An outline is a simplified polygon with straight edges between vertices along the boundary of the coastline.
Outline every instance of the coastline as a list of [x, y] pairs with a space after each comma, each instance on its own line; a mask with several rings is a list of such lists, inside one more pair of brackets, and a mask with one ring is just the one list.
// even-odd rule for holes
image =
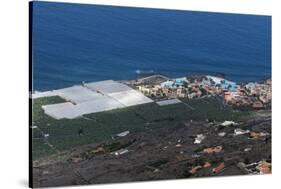
[[[265, 77], [262, 79], [251, 80], [243, 81], [238, 80], [238, 81], [227, 79], [228, 78], [224, 76], [226, 75], [216, 74], [193, 74], [189, 75], [185, 75], [179, 76], [180, 77], [203, 77], [208, 75], [210, 76], [219, 77], [230, 81], [235, 82], [238, 84], [245, 84], [255, 82], [253, 83], [258, 83], [263, 82], [267, 80], [271, 80], [271, 77]], [[117, 82], [126, 83], [130, 83], [136, 81], [136, 80], [157, 75], [160, 75], [168, 79], [174, 79], [178, 77], [176, 77], [171, 77], [167, 74], [164, 74], [156, 72], [157, 73], [151, 74], [147, 74], [149, 75], [143, 74], [145, 75], [138, 74], [133, 78], [135, 79], [128, 79], [116, 80]], [[80, 81], [82, 82], [67, 85], [63, 87], [50, 89], [51, 90], [39, 90], [35, 89], [30, 93], [43, 93], [52, 91], [56, 90], [73, 86], [82, 84], [82, 83], [86, 81]], [[93, 80], [89, 81], [86, 82], [93, 82]], [[97, 82], [103, 80], [96, 80]]]

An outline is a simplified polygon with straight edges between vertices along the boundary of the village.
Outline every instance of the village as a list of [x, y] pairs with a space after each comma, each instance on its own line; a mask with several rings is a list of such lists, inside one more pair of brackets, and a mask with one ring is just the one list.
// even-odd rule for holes
[[212, 76], [194, 76], [171, 79], [161, 75], [155, 75], [145, 78], [143, 78], [132, 83], [136, 89], [137, 89], [147, 96], [155, 100], [172, 99], [176, 98], [181, 99], [189, 99], [200, 98], [210, 96], [222, 96], [225, 103], [234, 107], [239, 108], [266, 109], [270, 109], [271, 103], [271, 78], [264, 81], [258, 82], [238, 83], [224, 79], [224, 78]]

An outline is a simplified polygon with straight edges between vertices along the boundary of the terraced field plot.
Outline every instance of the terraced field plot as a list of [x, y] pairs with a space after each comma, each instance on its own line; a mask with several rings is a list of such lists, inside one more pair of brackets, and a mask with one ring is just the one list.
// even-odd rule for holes
[[[64, 100], [57, 96], [49, 97], [34, 99], [33, 102], [33, 125], [39, 127], [34, 129], [33, 130], [33, 155], [34, 159], [47, 156], [60, 151], [67, 150], [73, 147], [86, 144], [100, 142], [110, 140], [112, 135], [128, 130], [131, 132], [141, 131], [166, 127], [173, 127], [190, 120], [205, 120], [205, 118], [219, 120], [237, 120], [240, 116], [245, 115], [245, 112], [238, 112], [234, 111], [229, 108], [222, 108], [221, 102], [217, 99], [212, 97], [205, 99], [183, 100], [184, 103], [160, 106], [155, 103], [150, 103], [103, 112], [88, 114], [75, 119], [66, 119], [56, 120], [45, 114], [41, 106], [43, 105], [64, 102]], [[83, 131], [82, 135], [78, 134], [79, 129]], [[48, 134], [48, 137], [44, 137], [44, 134]]]

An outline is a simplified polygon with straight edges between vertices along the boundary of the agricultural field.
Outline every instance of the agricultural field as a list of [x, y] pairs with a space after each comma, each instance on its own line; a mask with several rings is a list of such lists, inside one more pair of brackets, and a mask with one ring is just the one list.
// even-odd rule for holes
[[[33, 101], [32, 114], [32, 125], [38, 127], [33, 129], [32, 128], [33, 146], [33, 156], [34, 160], [41, 158], [82, 145], [107, 141], [111, 140], [113, 135], [128, 130], [131, 132], [136, 132], [161, 128], [169, 128], [177, 126], [182, 123], [187, 121], [214, 120], [218, 121], [231, 120], [237, 121], [250, 112], [233, 110], [229, 107], [225, 107], [220, 98], [212, 97], [201, 99], [195, 99], [191, 100], [181, 99], [184, 103], [175, 104], [164, 106], [159, 106], [155, 103], [144, 104], [125, 108], [85, 115], [75, 119], [65, 119], [57, 120], [43, 113], [42, 105], [64, 102], [65, 101], [61, 98], [57, 96], [54, 97], [47, 97], [35, 99]], [[79, 130], [84, 132], [79, 134]], [[45, 134], [49, 135], [44, 137]]]

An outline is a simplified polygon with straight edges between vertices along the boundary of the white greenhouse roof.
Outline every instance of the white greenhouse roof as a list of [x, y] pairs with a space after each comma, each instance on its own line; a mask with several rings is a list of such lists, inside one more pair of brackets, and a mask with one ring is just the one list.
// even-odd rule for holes
[[137, 91], [133, 90], [127, 90], [129, 91], [125, 91], [113, 93], [109, 94], [109, 96], [117, 100], [121, 103], [126, 106], [131, 106], [135, 105], [148, 103], [153, 102], [152, 100], [145, 96], [141, 93]]
[[61, 119], [65, 118], [70, 119], [76, 118], [85, 114], [87, 114], [99, 112], [106, 111], [119, 108], [123, 108], [125, 106], [113, 99], [108, 97], [104, 97], [106, 98], [102, 98], [95, 100], [89, 101], [81, 103], [75, 105], [69, 102], [64, 103], [54, 104], [42, 106], [46, 114], [56, 119]]
[[106, 80], [104, 81], [94, 82], [90, 83], [86, 83], [85, 86], [90, 89], [93, 90], [101, 92], [106, 94], [111, 93], [124, 91], [131, 90], [131, 88], [124, 84], [111, 80]]
[[52, 91], [46, 91], [44, 92], [36, 92], [32, 94], [32, 99], [35, 99], [39, 98], [46, 97], [56, 96], [58, 94], [56, 94]]
[[161, 106], [173, 104], [181, 103], [183, 102], [178, 99], [168, 99], [170, 100], [166, 100], [155, 102], [160, 106]]
[[95, 100], [101, 98], [103, 98], [103, 95], [101, 94], [91, 90], [85, 87], [81, 86], [72, 86], [74, 87], [70, 87], [58, 90], [55, 91], [56, 94], [65, 99], [68, 101], [70, 101], [77, 104], [80, 103], [88, 101]]
[[70, 119], [76, 118], [83, 115], [93, 113], [105, 111], [137, 105], [147, 103], [153, 102], [151, 99], [143, 95], [142, 93], [135, 90], [124, 84], [116, 82], [112, 80], [108, 80], [104, 81], [88, 83], [83, 86], [75, 86], [57, 90], [52, 91], [48, 93], [44, 92], [42, 93], [50, 95], [57, 95], [65, 99], [67, 102], [42, 106], [46, 114], [56, 119], [61, 119], [65, 118]]
[[56, 119], [61, 119], [66, 118], [71, 119], [79, 116], [79, 112], [74, 109], [74, 105], [72, 103], [68, 102], [64, 103], [63, 103], [47, 105], [42, 106], [43, 109], [46, 114]]

